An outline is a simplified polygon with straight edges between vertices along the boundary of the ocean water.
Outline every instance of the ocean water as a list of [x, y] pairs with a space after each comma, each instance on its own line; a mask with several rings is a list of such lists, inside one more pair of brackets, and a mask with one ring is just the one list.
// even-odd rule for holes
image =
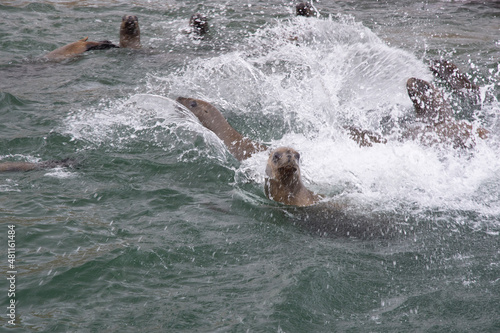
[[[294, 17], [294, 2], [277, 0], [245, 2], [215, 1], [4, 1], [0, 2], [0, 162], [75, 159], [79, 167], [0, 174], [1, 268], [5, 277], [9, 277], [8, 246], [9, 226], [15, 225], [15, 297], [8, 296], [9, 282], [3, 277], [0, 331], [27, 332], [483, 332], [500, 332], [500, 103], [500, 4], [495, 1], [314, 1], [319, 17]], [[226, 149], [221, 141], [174, 101], [177, 96], [201, 98], [215, 105], [239, 132], [270, 147], [291, 146], [301, 153], [303, 183], [329, 201], [342, 202], [343, 211], [333, 213], [327, 204], [303, 209], [283, 206], [265, 198], [263, 187], [267, 154], [261, 153], [240, 164]], [[489, 131], [489, 137], [466, 152], [442, 145], [427, 147], [415, 141], [397, 139], [402, 125], [415, 115], [404, 85], [411, 76], [433, 81], [454, 105], [455, 115]], [[115, 49], [91, 52], [60, 62], [47, 62], [41, 57], [53, 49], [85, 37], [118, 43], [118, 30], [123, 14], [138, 15], [141, 33], [142, 50]], [[464, 106], [428, 69], [429, 59], [450, 59], [481, 88], [481, 104]], [[385, 134], [388, 144], [359, 148], [342, 129], [350, 124]], [[210, 33], [200, 40], [187, 33], [189, 17], [199, 11], [209, 16]], [[16, 300], [15, 325], [9, 323], [9, 300]]]

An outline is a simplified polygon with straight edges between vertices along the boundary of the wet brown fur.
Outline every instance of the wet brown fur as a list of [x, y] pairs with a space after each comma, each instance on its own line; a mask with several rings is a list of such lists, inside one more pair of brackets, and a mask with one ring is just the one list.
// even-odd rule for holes
[[253, 154], [260, 151], [266, 151], [266, 147], [249, 139], [244, 137], [233, 128], [227, 121], [219, 110], [209, 103], [198, 99], [179, 97], [177, 101], [191, 111], [200, 121], [204, 126], [216, 134], [225, 144], [233, 155], [240, 161], [248, 158]]
[[120, 28], [120, 44], [119, 44], [121, 48], [126, 48], [139, 49], [141, 48], [140, 35], [140, 30], [137, 16], [133, 15], [124, 15], [122, 18], [122, 22]]
[[[442, 93], [438, 89], [428, 82], [420, 79], [410, 78], [407, 82], [407, 88], [408, 94], [413, 103], [418, 119], [424, 124], [424, 128], [417, 128], [408, 132], [405, 136], [415, 139], [420, 138], [423, 144], [430, 145], [437, 143], [445, 143], [450, 144], [455, 148], [472, 148], [475, 144], [475, 136], [472, 125], [466, 121], [459, 121], [454, 118], [451, 106], [445, 99]], [[489, 131], [479, 128], [476, 133], [480, 138], [485, 139]]]
[[88, 36], [78, 41], [68, 44], [53, 51], [45, 55], [45, 58], [52, 60], [62, 60], [70, 58], [81, 54], [87, 51], [92, 50], [105, 49], [117, 47], [117, 46], [108, 41], [100, 41], [96, 42], [92, 41], [88, 41]]
[[46, 161], [37, 163], [29, 162], [6, 162], [0, 163], [0, 172], [11, 172], [30, 171], [35, 170], [52, 168], [61, 167], [74, 167], [76, 164], [75, 160], [69, 159], [64, 159], [62, 160], [58, 160]]

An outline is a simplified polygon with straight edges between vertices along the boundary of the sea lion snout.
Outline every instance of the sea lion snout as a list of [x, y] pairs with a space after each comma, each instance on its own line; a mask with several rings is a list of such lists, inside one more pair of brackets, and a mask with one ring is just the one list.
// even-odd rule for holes
[[285, 147], [281, 147], [274, 150], [270, 155], [268, 165], [271, 164], [274, 166], [271, 168], [267, 168], [266, 172], [269, 176], [273, 177], [278, 176], [273, 170], [277, 171], [278, 173], [283, 174], [294, 173], [300, 170], [299, 167], [300, 154], [292, 148]]
[[122, 27], [128, 32], [126, 33], [132, 34], [136, 32], [137, 29], [138, 31], [139, 26], [138, 21], [138, 17], [134, 15], [124, 15], [122, 18]]

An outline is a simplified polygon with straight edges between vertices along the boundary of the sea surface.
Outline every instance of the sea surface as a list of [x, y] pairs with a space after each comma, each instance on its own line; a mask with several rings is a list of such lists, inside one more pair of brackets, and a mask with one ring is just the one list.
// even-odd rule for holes
[[[0, 161], [43, 161], [70, 158], [77, 162], [77, 167], [0, 173], [0, 267], [2, 272], [0, 332], [500, 332], [500, 5], [498, 1], [315, 1], [318, 17], [295, 17], [294, 1], [179, 1], [135, 0], [44, 1], [2, 0], [0, 8]], [[270, 147], [291, 146], [301, 153], [302, 178], [307, 187], [326, 197], [318, 207], [290, 208], [267, 199], [263, 191], [267, 153], [259, 153], [241, 164], [228, 151], [220, 140], [174, 102], [178, 96], [201, 98], [215, 105], [239, 132]], [[424, 146], [418, 141], [400, 139], [401, 126], [414, 120], [414, 111], [404, 85], [410, 76], [432, 81], [450, 99], [457, 117], [489, 131], [488, 139], [477, 139], [474, 149], [458, 150], [446, 145]], [[142, 50], [116, 49], [93, 51], [56, 63], [43, 59], [44, 54], [79, 39], [119, 41], [119, 25], [124, 14], [138, 15], [141, 33]], [[431, 59], [446, 59], [456, 64], [480, 89], [481, 101], [474, 106], [459, 100], [444, 83], [434, 78], [427, 65]], [[388, 143], [360, 148], [343, 128], [353, 125], [385, 135]], [[198, 11], [209, 16], [210, 31], [202, 40], [189, 33], [189, 17]], [[8, 228], [15, 229], [15, 297], [9, 296]], [[9, 323], [9, 303], [15, 299], [15, 325]]]

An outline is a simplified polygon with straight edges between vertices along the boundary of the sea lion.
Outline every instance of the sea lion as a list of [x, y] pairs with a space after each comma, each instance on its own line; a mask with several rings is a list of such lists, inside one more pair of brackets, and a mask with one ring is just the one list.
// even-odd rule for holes
[[67, 158], [68, 159], [46, 161], [37, 163], [31, 162], [6, 162], [0, 163], [0, 172], [10, 172], [29, 171], [43, 169], [55, 168], [60, 167], [74, 167], [76, 164], [75, 160]]
[[216, 134], [225, 144], [230, 152], [240, 161], [249, 158], [252, 154], [268, 149], [263, 145], [253, 142], [249, 139], [244, 137], [233, 128], [227, 121], [219, 110], [207, 102], [198, 99], [179, 97], [178, 96], [177, 101], [191, 111], [200, 121], [204, 126]]
[[68, 44], [53, 51], [43, 56], [47, 59], [51, 60], [58, 61], [70, 58], [81, 54], [87, 51], [94, 50], [99, 50], [113, 48], [119, 47], [106, 40], [96, 42], [92, 41], [88, 41], [88, 36], [78, 41]]
[[299, 165], [300, 155], [297, 151], [292, 148], [286, 147], [281, 147], [271, 151], [266, 168], [265, 193], [268, 198], [287, 205], [302, 206], [312, 206], [322, 198], [305, 187], [301, 180], [300, 169]]
[[140, 30], [138, 21], [138, 17], [134, 15], [124, 15], [122, 18], [122, 22], [120, 28], [120, 40], [119, 47], [123, 48], [141, 49], [140, 34]]
[[[473, 148], [475, 145], [475, 137], [472, 126], [469, 122], [456, 120], [453, 116], [453, 111], [450, 104], [446, 101], [443, 94], [438, 89], [428, 82], [417, 78], [410, 78], [407, 82], [407, 88], [408, 94], [413, 103], [417, 118], [423, 125], [408, 131], [405, 136], [415, 139], [419, 137], [423, 144], [430, 145], [437, 143], [445, 143], [450, 144], [455, 148]], [[478, 136], [484, 140], [487, 136], [488, 130], [481, 128], [476, 131]]]
[[315, 14], [315, 12], [311, 4], [304, 2], [303, 2], [296, 5], [296, 15], [298, 16], [302, 16], [309, 17]]
[[454, 64], [446, 60], [431, 60], [429, 67], [433, 73], [435, 75], [439, 78], [444, 81], [452, 88], [454, 92], [471, 97], [477, 99], [479, 96], [479, 87], [471, 82], [464, 73], [462, 73], [458, 67]]
[[195, 14], [190, 17], [189, 25], [192, 27], [192, 32], [200, 36], [202, 36], [206, 34], [209, 30], [207, 17], [202, 14], [198, 13]]

